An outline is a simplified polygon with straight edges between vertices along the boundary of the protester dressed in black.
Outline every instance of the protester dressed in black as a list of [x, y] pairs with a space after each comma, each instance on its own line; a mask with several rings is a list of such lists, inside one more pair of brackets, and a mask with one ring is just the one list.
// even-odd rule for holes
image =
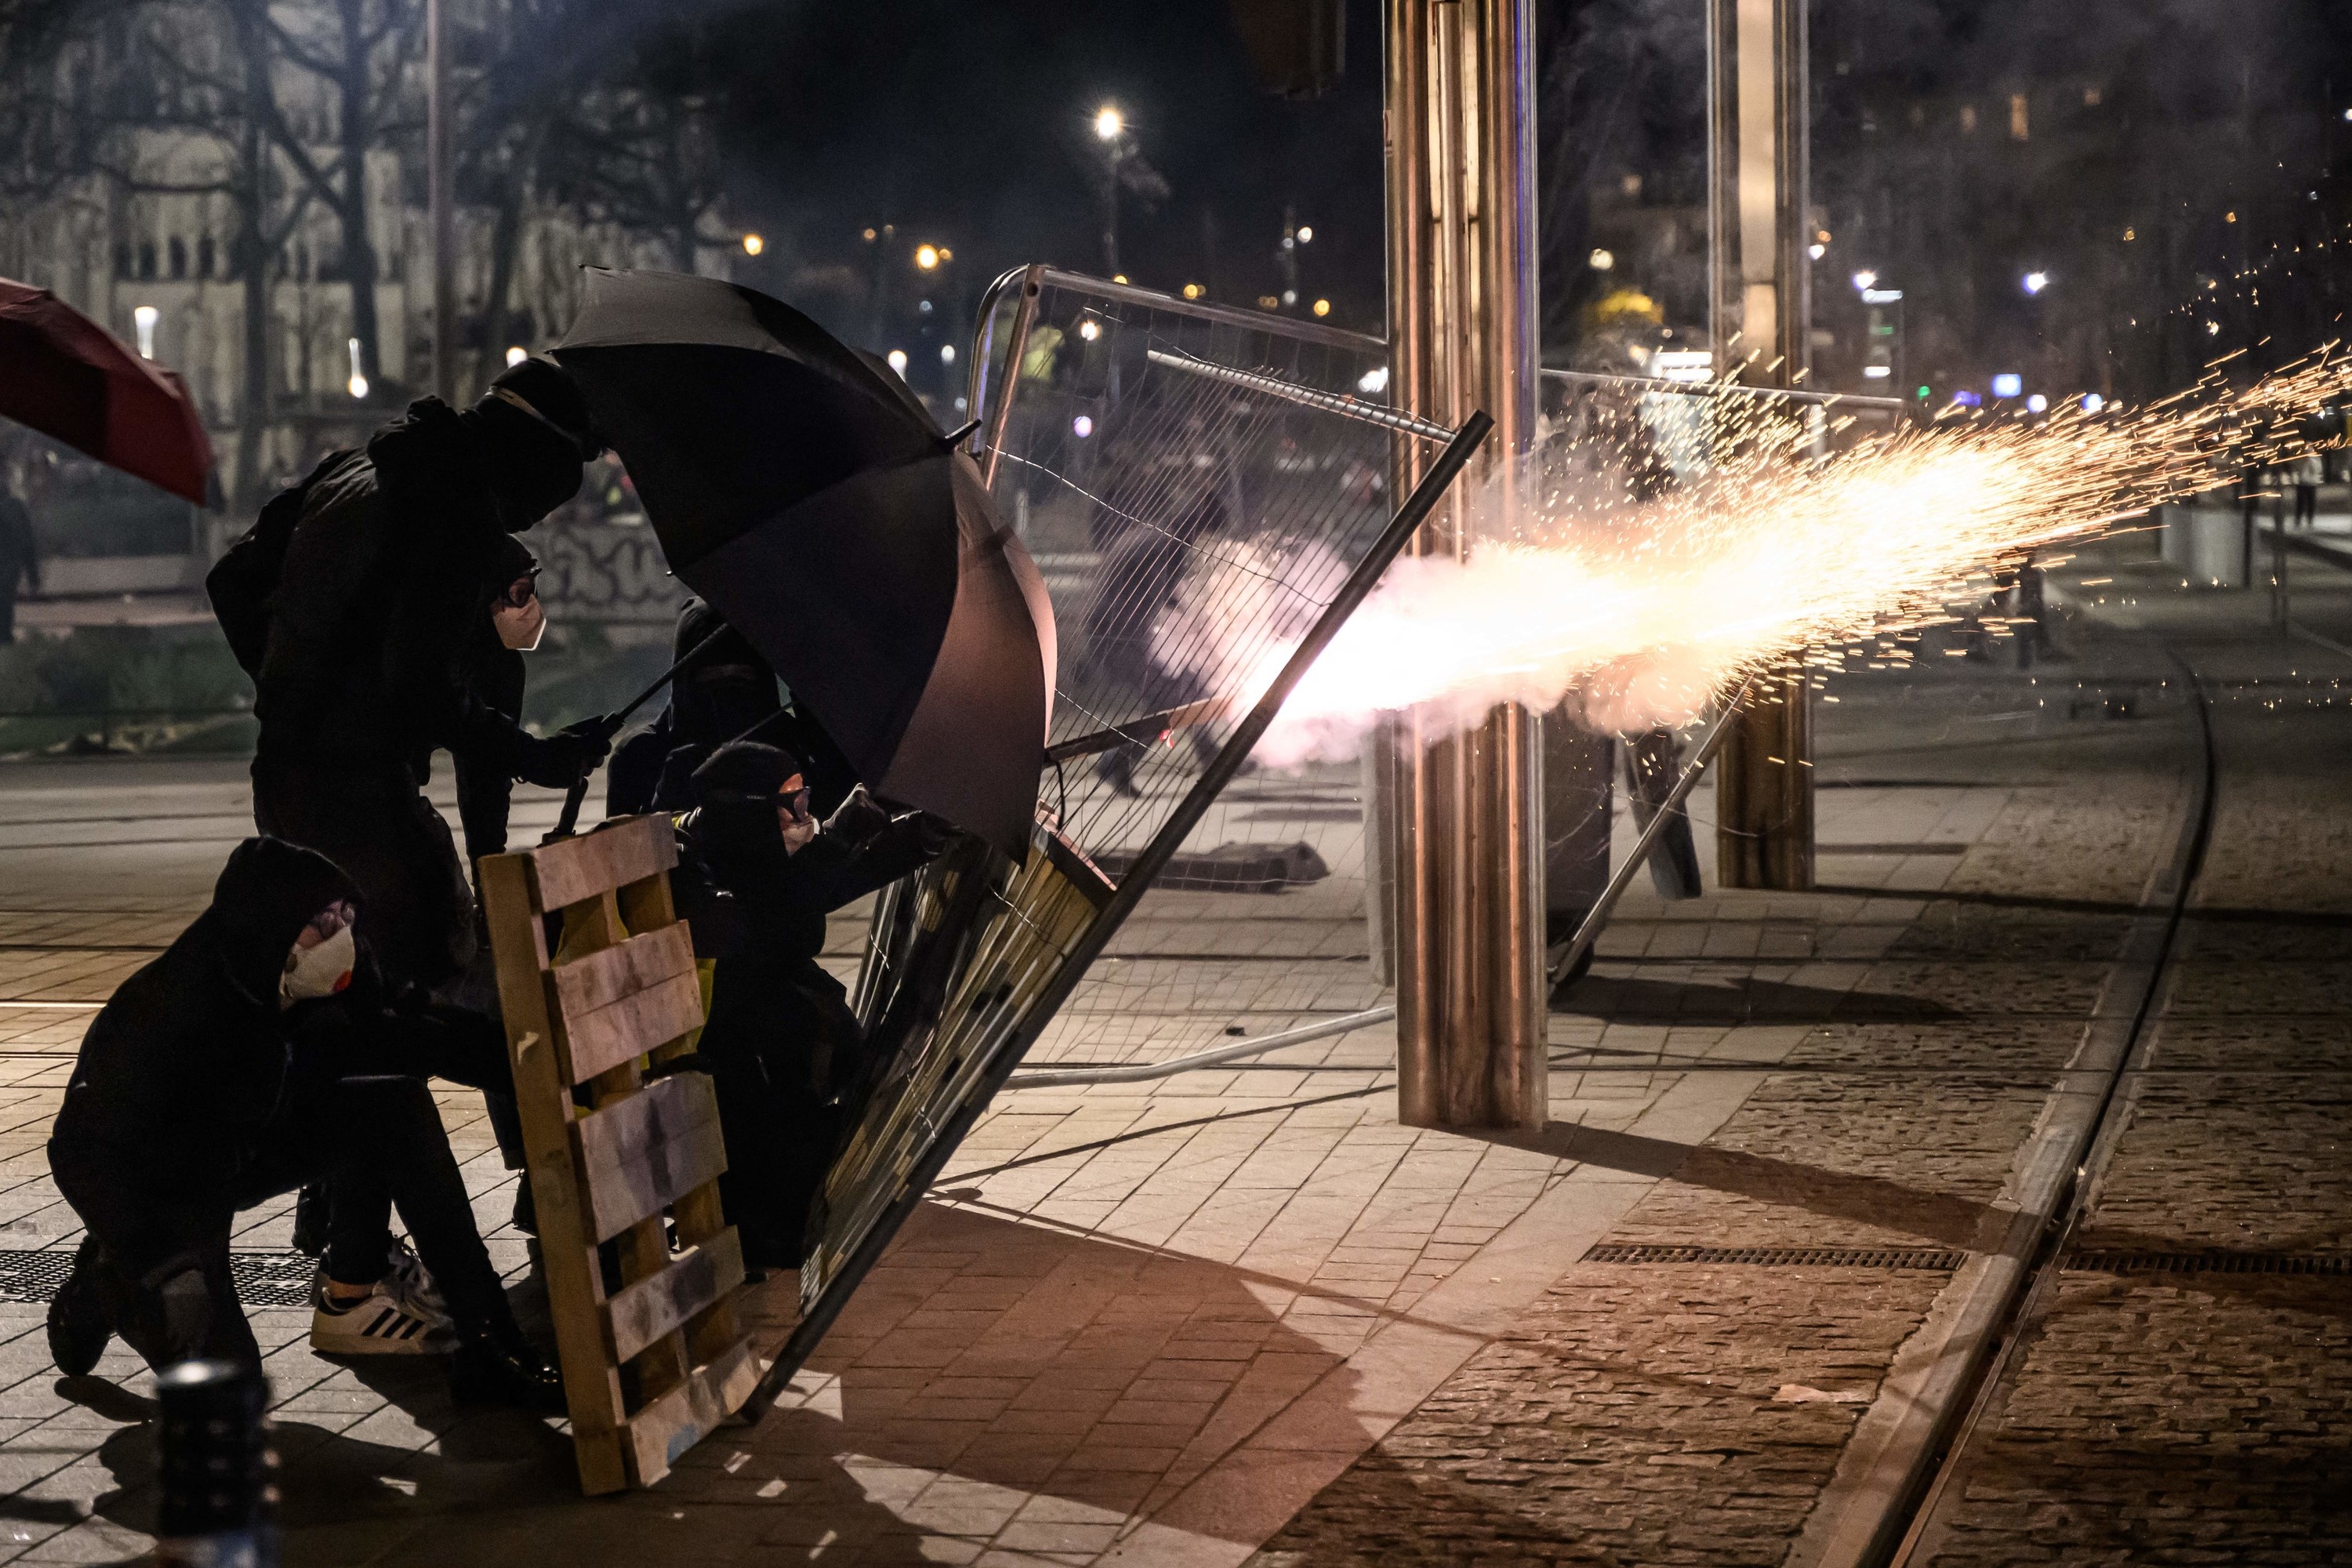
[[681, 910], [698, 935], [706, 929], [730, 933], [717, 956], [709, 1017], [697, 1048], [713, 1074], [730, 1164], [721, 1184], [725, 1210], [741, 1236], [747, 1261], [764, 1268], [798, 1265], [825, 1175], [863, 1092], [863, 1037], [843, 984], [820, 963], [827, 913], [907, 874], [935, 854], [946, 837], [940, 824], [915, 813], [893, 819], [858, 791], [822, 829], [811, 812], [803, 763], [778, 747], [739, 742], [715, 751], [692, 777], [699, 805], [681, 823], [686, 852], [674, 881]]
[[829, 816], [857, 784], [855, 768], [828, 736], [780, 694], [776, 674], [762, 658], [706, 602], [693, 597], [681, 608], [675, 635], [673, 658], [697, 658], [673, 682], [668, 700], [659, 717], [616, 745], [607, 770], [607, 815], [616, 816], [654, 811], [684, 812], [695, 804], [691, 775], [719, 747], [737, 739], [753, 738], [798, 754], [804, 762], [815, 812]]
[[[466, 1191], [425, 1082], [394, 1068], [465, 1079], [497, 1070], [495, 1040], [458, 1018], [385, 997], [361, 943], [315, 943], [322, 915], [341, 910], [345, 933], [359, 890], [325, 858], [267, 837], [247, 841], [229, 858], [210, 906], [167, 951], [121, 985], [87, 1033], [47, 1148], [51, 1172], [88, 1232], [49, 1316], [49, 1344], [61, 1372], [87, 1373], [116, 1332], [156, 1368], [196, 1356], [258, 1363], [229, 1273], [229, 1240], [235, 1214], [315, 1178], [362, 1166], [383, 1173], [446, 1304], [458, 1356], [452, 1369], [462, 1392], [548, 1404], [561, 1386], [519, 1331], [474, 1224]], [[328, 1253], [327, 1276], [358, 1287], [380, 1278], [393, 1262], [382, 1228], [362, 1236], [338, 1228]], [[321, 948], [342, 973], [324, 985], [303, 985]]]
[[321, 851], [350, 874], [367, 899], [388, 977], [431, 986], [463, 970], [478, 945], [470, 894], [448, 826], [421, 794], [417, 758], [442, 747], [484, 769], [561, 788], [601, 757], [606, 741], [597, 720], [541, 740], [488, 701], [469, 677], [468, 659], [497, 591], [504, 534], [531, 526], [578, 489], [583, 462], [600, 447], [577, 391], [552, 363], [528, 360], [503, 374], [477, 406], [461, 414], [429, 397], [373, 437], [364, 451], [338, 454], [307, 478], [289, 507], [281, 497], [208, 579], [216, 611], [240, 656], [257, 655], [256, 820], [262, 831]]
[[[465, 646], [465, 675], [471, 692], [491, 711], [519, 722], [528, 679], [524, 654], [537, 647], [547, 621], [537, 594], [538, 560], [520, 539], [501, 534], [494, 544], [489, 579], [492, 592], [488, 613], [474, 623]], [[452, 753], [461, 831], [469, 865], [506, 850], [514, 776], [495, 746], [488, 755], [465, 751]]]

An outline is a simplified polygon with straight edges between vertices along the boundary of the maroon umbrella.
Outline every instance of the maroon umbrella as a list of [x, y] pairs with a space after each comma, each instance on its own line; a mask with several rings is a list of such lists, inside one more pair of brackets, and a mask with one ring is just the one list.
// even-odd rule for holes
[[0, 279], [0, 415], [36, 429], [86, 454], [201, 505], [206, 504], [213, 455], [199, 416], [180, 378], [137, 355], [94, 322], [45, 289]]

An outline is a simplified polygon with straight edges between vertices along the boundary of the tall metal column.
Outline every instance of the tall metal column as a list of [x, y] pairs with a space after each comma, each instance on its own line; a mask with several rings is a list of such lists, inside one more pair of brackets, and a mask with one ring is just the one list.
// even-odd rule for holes
[[[1706, 0], [1710, 151], [1710, 315], [1718, 369], [1750, 384], [1796, 388], [1809, 378], [1811, 344], [1807, 0]], [[1718, 879], [1726, 887], [1800, 890], [1813, 886], [1814, 810], [1810, 690], [1801, 673], [1758, 683], [1745, 710], [1734, 717], [1717, 769]]]
[[[1459, 484], [1414, 543], [1416, 552], [1465, 556], [1476, 548], [1481, 526], [1509, 527], [1510, 485], [1495, 482], [1528, 449], [1535, 426], [1537, 345], [1534, 194], [1533, 0], [1385, 0], [1390, 334], [1392, 395], [1399, 405], [1451, 425], [1483, 407], [1497, 423], [1480, 474]], [[1454, 735], [1433, 715], [1412, 714], [1393, 726], [1400, 1120], [1411, 1125], [1540, 1127], [1547, 1114], [1539, 723], [1523, 709], [1505, 705]], [[1400, 493], [1415, 479], [1427, 453], [1401, 454]]]
[[434, 291], [433, 391], [445, 401], [455, 403], [457, 395], [457, 347], [456, 253], [453, 208], [446, 0], [426, 0], [428, 214]]

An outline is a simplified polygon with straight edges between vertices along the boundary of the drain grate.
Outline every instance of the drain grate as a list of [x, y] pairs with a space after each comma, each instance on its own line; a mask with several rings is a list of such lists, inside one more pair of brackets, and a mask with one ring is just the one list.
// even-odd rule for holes
[[2070, 1253], [2063, 1266], [2066, 1270], [2127, 1274], [2148, 1273], [2215, 1273], [2337, 1277], [2352, 1276], [2352, 1256], [2294, 1254], [2269, 1252], [2160, 1252], [2110, 1250], [2084, 1250]]
[[[267, 1308], [307, 1307], [316, 1264], [309, 1256], [289, 1250], [271, 1252], [232, 1252], [231, 1273], [239, 1300], [247, 1306]], [[68, 1277], [75, 1253], [71, 1247], [34, 1250], [0, 1250], [0, 1303], [47, 1303]]]
[[1939, 1249], [1790, 1247], [1719, 1247], [1686, 1246], [1600, 1244], [1583, 1255], [1586, 1262], [1632, 1264], [1738, 1265], [1770, 1267], [1854, 1267], [1948, 1271], [1958, 1269], [1966, 1259], [1964, 1251]]

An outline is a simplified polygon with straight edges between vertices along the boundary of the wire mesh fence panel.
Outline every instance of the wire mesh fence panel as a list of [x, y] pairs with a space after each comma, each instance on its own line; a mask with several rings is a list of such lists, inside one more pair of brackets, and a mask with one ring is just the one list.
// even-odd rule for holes
[[[1360, 762], [1254, 767], [1220, 791], [1203, 775], [1240, 759], [1236, 731], [1343, 591], [1400, 542], [1395, 442], [1444, 440], [1444, 429], [1400, 430], [1381, 396], [1385, 353], [1377, 341], [1278, 318], [1244, 315], [1034, 268], [1015, 277], [982, 328], [973, 406], [1000, 517], [1017, 530], [1042, 569], [1055, 614], [1059, 671], [1029, 858], [1019, 867], [971, 842], [880, 896], [855, 996], [870, 1043], [876, 1086], [832, 1174], [802, 1287], [814, 1335], [1017, 1058], [1107, 1064], [1158, 1058], [1377, 1004], [1367, 932], [1365, 792]], [[1115, 904], [1123, 881], [1141, 874], [1150, 890]]]

